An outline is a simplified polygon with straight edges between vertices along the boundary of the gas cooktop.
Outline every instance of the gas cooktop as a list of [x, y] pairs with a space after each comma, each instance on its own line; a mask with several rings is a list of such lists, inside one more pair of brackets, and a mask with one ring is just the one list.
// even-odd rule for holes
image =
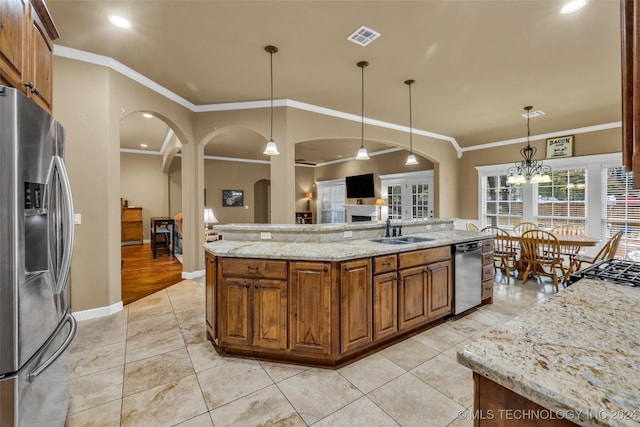
[[583, 278], [593, 279], [611, 282], [618, 284], [635, 287], [640, 287], [640, 263], [632, 261], [620, 259], [611, 259], [599, 262], [591, 266], [574, 273], [569, 278], [568, 283], [569, 285]]

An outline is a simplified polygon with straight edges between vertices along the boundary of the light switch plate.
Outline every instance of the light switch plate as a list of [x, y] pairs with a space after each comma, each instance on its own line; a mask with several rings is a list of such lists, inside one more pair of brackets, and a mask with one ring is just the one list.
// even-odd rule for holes
[[265, 240], [270, 240], [271, 238], [271, 233], [269, 232], [261, 232], [260, 235], [260, 239]]
[[81, 224], [81, 214], [79, 213], [74, 213], [74, 224]]
[[344, 236], [345, 238], [349, 238], [353, 237], [353, 232], [350, 230], [346, 231], [344, 231]]

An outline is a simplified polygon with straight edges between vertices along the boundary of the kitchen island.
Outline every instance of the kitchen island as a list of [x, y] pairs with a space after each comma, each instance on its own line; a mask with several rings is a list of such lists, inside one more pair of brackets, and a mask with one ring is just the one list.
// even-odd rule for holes
[[597, 280], [583, 279], [521, 315], [489, 332], [457, 352], [458, 362], [474, 371], [475, 394], [474, 425], [479, 426], [525, 425], [640, 426], [640, 305], [640, 289]]
[[482, 279], [484, 302], [491, 302], [493, 270], [493, 240], [490, 234], [453, 230], [453, 220], [439, 219], [394, 223], [397, 233], [401, 224], [403, 237], [384, 239], [386, 224], [369, 223], [313, 225], [270, 225], [248, 224], [215, 226], [215, 230], [223, 239], [206, 244], [206, 324], [208, 337], [222, 353], [325, 366], [338, 366], [421, 331], [452, 313], [452, 244], [475, 240], [483, 240], [486, 264], [478, 273], [480, 283]]

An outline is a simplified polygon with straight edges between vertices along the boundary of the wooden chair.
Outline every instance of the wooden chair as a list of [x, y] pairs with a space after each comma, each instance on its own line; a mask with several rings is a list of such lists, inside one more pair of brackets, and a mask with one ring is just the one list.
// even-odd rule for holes
[[152, 255], [155, 260], [159, 249], [166, 250], [168, 255], [171, 255], [170, 236], [170, 231], [165, 224], [157, 221], [152, 220], [151, 225], [151, 243]]
[[[523, 284], [527, 282], [530, 274], [540, 276], [550, 277], [553, 281], [557, 293], [559, 289], [559, 277], [563, 280], [566, 276], [566, 272], [563, 265], [564, 261], [560, 253], [560, 247], [558, 239], [551, 233], [543, 230], [529, 230], [522, 234], [520, 239], [522, 260], [526, 266], [523, 278]], [[559, 270], [561, 274], [558, 276], [556, 270]]]
[[577, 255], [573, 260], [565, 277], [567, 277], [574, 272], [581, 270], [583, 264], [587, 264], [592, 265], [600, 261], [614, 258], [618, 248], [623, 233], [619, 231], [611, 237], [594, 257], [592, 257], [582, 254]]
[[477, 225], [471, 222], [468, 222], [466, 225], [467, 232], [468, 231], [479, 231], [479, 229]]
[[534, 223], [530, 222], [522, 222], [518, 224], [517, 224], [513, 227], [513, 231], [518, 235], [522, 235], [522, 233], [523, 233], [530, 230], [538, 230], [538, 225]]
[[[570, 224], [565, 224], [554, 227], [550, 232], [555, 235], [561, 234], [575, 236], [584, 235], [584, 229], [578, 226]], [[568, 258], [569, 267], [574, 259], [578, 254], [582, 248], [580, 245], [564, 246], [561, 245], [561, 255]]]
[[490, 233], [494, 234], [494, 269], [496, 273], [500, 268], [507, 280], [507, 285], [509, 282], [511, 270], [515, 270], [517, 253], [513, 247], [513, 242], [508, 232], [498, 227], [492, 226], [487, 226], [480, 231]]

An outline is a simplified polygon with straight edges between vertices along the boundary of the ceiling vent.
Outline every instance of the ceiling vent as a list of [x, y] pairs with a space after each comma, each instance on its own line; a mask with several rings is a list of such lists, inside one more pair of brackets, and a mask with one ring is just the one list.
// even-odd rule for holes
[[525, 118], [534, 118], [542, 116], [547, 114], [540, 110], [535, 110], [537, 111], [531, 111], [527, 113], [522, 114], [521, 116]]
[[361, 46], [366, 46], [380, 36], [381, 34], [365, 26], [361, 26], [352, 34], [347, 39]]

